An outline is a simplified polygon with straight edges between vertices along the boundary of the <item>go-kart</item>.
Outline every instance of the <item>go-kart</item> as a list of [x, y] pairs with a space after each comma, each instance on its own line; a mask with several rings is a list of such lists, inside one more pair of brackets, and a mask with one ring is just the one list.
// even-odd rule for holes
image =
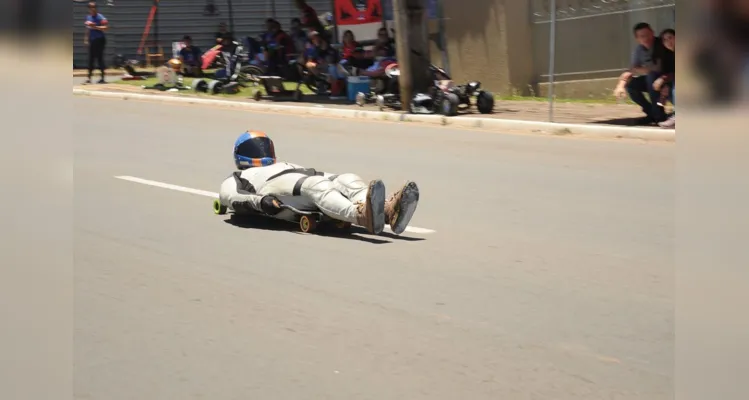
[[238, 216], [259, 216], [277, 219], [289, 222], [297, 223], [301, 232], [306, 233], [310, 233], [321, 228], [332, 228], [338, 231], [348, 232], [352, 225], [351, 223], [337, 220], [331, 218], [316, 209], [310, 210], [300, 209], [288, 204], [279, 204], [281, 211], [277, 214], [271, 215], [255, 211], [243, 210], [239, 211], [233, 209], [229, 206], [222, 204], [220, 199], [213, 200], [213, 210], [216, 215], [224, 215], [228, 213], [232, 213]]
[[491, 92], [480, 89], [481, 85], [480, 81], [471, 81], [466, 84], [460, 85], [455, 85], [448, 73], [443, 69], [431, 63], [428, 70], [435, 85], [429, 89], [429, 94], [434, 100], [435, 105], [441, 106], [441, 113], [445, 115], [456, 115], [459, 109], [467, 109], [472, 106], [471, 97], [476, 96], [475, 105], [478, 111], [483, 114], [488, 114], [493, 112], [494, 104], [494, 98]]
[[379, 78], [373, 78], [370, 92], [368, 93], [358, 92], [356, 98], [356, 104], [360, 106], [371, 102], [375, 102], [379, 109], [383, 111], [387, 108], [399, 110], [402, 106], [399, 89], [399, 84], [400, 70], [396, 62], [385, 67], [384, 76]]
[[215, 79], [211, 80], [201, 78], [193, 80], [192, 86], [195, 92], [203, 93], [218, 94], [218, 93], [235, 94], [239, 92], [241, 88], [245, 88], [252, 84], [256, 84], [259, 82], [258, 75], [263, 74], [263, 69], [258, 66], [251, 64], [245, 64], [248, 60], [247, 53], [241, 43], [234, 41], [234, 52], [228, 55], [228, 60], [221, 51], [221, 46], [217, 45], [204, 55], [203, 60], [203, 69], [210, 65], [218, 67], [215, 74]]
[[[428, 71], [433, 84], [425, 93], [416, 93], [411, 100], [409, 108], [410, 113], [427, 114], [441, 114], [447, 116], [455, 116], [461, 108], [466, 109], [472, 106], [471, 97], [476, 96], [475, 106], [481, 114], [492, 113], [494, 106], [494, 97], [490, 92], [480, 89], [481, 83], [477, 81], [472, 81], [464, 85], [455, 85], [445, 70], [430, 63]], [[374, 100], [381, 111], [387, 108], [398, 109], [402, 108], [398, 79], [401, 74], [397, 64], [391, 64], [385, 70], [385, 78], [380, 78], [385, 84], [384, 90], [357, 94], [356, 103], [361, 106]]]

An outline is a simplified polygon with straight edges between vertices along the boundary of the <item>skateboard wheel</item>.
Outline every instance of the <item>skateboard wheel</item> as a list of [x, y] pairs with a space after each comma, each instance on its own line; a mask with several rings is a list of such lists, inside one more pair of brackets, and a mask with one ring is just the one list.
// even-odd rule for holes
[[299, 225], [300, 225], [300, 229], [303, 233], [307, 233], [311, 232], [315, 229], [317, 225], [317, 221], [313, 219], [306, 215], [305, 215], [300, 218]]
[[216, 198], [213, 202], [213, 209], [215, 214], [219, 215], [223, 215], [227, 213], [227, 207], [221, 204], [220, 200]]

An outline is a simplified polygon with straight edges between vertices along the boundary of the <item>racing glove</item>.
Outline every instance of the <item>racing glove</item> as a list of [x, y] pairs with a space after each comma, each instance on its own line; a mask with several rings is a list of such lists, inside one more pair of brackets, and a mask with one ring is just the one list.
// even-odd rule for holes
[[269, 195], [265, 195], [261, 200], [260, 204], [263, 212], [269, 215], [275, 215], [282, 210], [280, 207], [281, 202], [275, 196]]

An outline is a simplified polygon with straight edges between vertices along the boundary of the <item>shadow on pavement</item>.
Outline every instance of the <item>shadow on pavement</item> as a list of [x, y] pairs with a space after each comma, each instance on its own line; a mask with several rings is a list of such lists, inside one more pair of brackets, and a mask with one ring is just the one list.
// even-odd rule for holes
[[[395, 234], [387, 231], [383, 231], [379, 236], [389, 238], [389, 239], [407, 241], [414, 242], [426, 240], [425, 238], [413, 237], [409, 237]], [[350, 232], [354, 233], [358, 233], [368, 235], [370, 234], [362, 227], [357, 226], [353, 226], [350, 231]]]
[[[240, 216], [232, 214], [224, 222], [239, 228], [264, 230], [273, 231], [283, 231], [291, 233], [299, 233], [298, 224], [269, 217], [257, 216]], [[336, 229], [329, 230], [321, 229], [312, 234], [320, 236], [362, 241], [374, 244], [386, 244], [393, 242], [389, 240], [384, 240], [372, 237], [362, 236], [360, 234], [369, 235], [364, 228], [353, 226], [348, 233], [334, 230]], [[398, 240], [419, 241], [425, 239], [399, 236], [387, 232], [383, 232], [380, 236]]]
[[597, 124], [602, 124], [619, 126], [638, 127], [645, 127], [649, 126], [639, 123], [640, 118], [632, 118], [628, 117], [629, 118], [602, 119], [604, 120], [591, 121], [590, 123]]

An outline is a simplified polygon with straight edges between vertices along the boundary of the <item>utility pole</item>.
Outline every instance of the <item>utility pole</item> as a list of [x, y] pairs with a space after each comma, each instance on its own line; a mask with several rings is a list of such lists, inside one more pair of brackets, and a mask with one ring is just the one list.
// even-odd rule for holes
[[408, 111], [414, 93], [425, 92], [428, 86], [427, 67], [429, 63], [429, 50], [426, 8], [426, 0], [393, 0], [393, 17], [395, 25], [395, 37], [397, 58], [400, 71], [399, 82], [402, 106], [402, 111]]
[[410, 60], [411, 53], [408, 38], [409, 25], [407, 11], [407, 4], [408, 0], [392, 0], [394, 25], [395, 25], [395, 34], [396, 54], [400, 71], [399, 81], [401, 102], [403, 111], [408, 111], [410, 107], [410, 103], [413, 96], [413, 78]]

